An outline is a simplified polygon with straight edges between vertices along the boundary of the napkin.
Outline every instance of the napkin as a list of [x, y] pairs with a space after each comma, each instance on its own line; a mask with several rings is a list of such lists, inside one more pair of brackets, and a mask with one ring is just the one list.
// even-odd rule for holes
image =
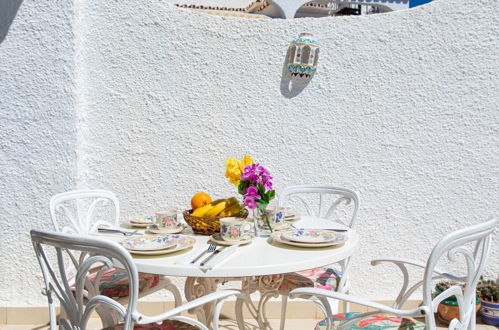
[[[198, 266], [203, 270], [208, 270], [213, 268], [217, 265], [221, 263], [228, 257], [233, 253], [234, 253], [239, 246], [240, 245], [231, 245], [233, 246], [226, 247], [224, 248], [207, 262], [202, 266]], [[202, 260], [197, 263], [197, 264], [203, 261], [203, 257]]]

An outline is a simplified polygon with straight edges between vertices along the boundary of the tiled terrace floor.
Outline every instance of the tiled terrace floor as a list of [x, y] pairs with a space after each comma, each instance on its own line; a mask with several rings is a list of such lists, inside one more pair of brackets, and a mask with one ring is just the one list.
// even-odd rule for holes
[[[314, 329], [317, 320], [307, 319], [289, 319], [286, 323], [286, 329], [293, 330], [301, 330]], [[0, 325], [0, 330], [43, 330], [50, 329], [46, 325]], [[234, 320], [226, 319], [221, 321], [220, 329], [233, 330], [238, 330], [237, 324]], [[480, 324], [477, 325], [477, 330], [497, 330], [496, 327]], [[97, 319], [92, 319], [89, 324], [89, 328], [99, 328], [100, 323]], [[252, 322], [248, 322], [245, 330], [258, 330], [259, 328]], [[279, 319], [270, 319], [271, 325], [274, 329], [279, 329]], [[447, 329], [447, 327], [443, 325], [437, 329]]]

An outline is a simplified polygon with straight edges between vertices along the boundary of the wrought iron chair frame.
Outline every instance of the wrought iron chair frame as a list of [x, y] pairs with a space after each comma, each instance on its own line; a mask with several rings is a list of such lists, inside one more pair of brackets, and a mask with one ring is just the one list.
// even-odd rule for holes
[[[179, 314], [193, 308], [209, 303], [215, 303], [211, 327], [213, 329], [218, 329], [218, 322], [223, 302], [229, 297], [234, 296], [240, 297], [246, 295], [237, 290], [225, 290], [212, 293], [174, 308], [164, 313], [154, 316], [146, 316], [136, 311], [137, 301], [139, 295], [138, 274], [136, 267], [129, 253], [121, 246], [114, 242], [91, 237], [50, 232], [32, 229], [30, 233], [35, 252], [43, 273], [45, 289], [48, 300], [51, 319], [55, 316], [56, 311], [54, 297], [57, 297], [66, 312], [64, 317], [60, 319], [60, 328], [68, 330], [73, 329], [85, 329], [90, 316], [94, 310], [101, 308], [107, 308], [117, 312], [124, 322], [124, 330], [133, 329], [133, 324], [145, 324], [167, 320], [177, 320], [188, 323], [201, 329], [208, 330], [207, 326], [196, 320]], [[119, 267], [125, 270], [129, 276], [130, 290], [126, 306], [115, 300], [100, 294], [87, 297], [87, 301], [84, 301], [85, 292], [98, 292], [100, 278], [105, 270], [112, 267]], [[63, 255], [64, 250], [68, 253], [77, 272], [74, 289], [71, 285], [66, 275], [67, 271]], [[55, 247], [57, 259], [57, 268], [52, 267], [44, 248], [46, 246]], [[93, 282], [88, 279], [89, 271], [97, 265], [103, 265], [98, 272], [98, 274]], [[78, 260], [70, 251], [77, 251], [81, 252]], [[51, 329], [56, 330], [56, 325], [51, 322]], [[84, 255], [89, 257], [80, 257]]]
[[[483, 223], [455, 231], [442, 238], [433, 249], [426, 263], [400, 258], [383, 258], [372, 260], [370, 264], [375, 265], [386, 262], [392, 263], [400, 269], [404, 277], [403, 285], [393, 305], [390, 307], [354, 296], [312, 288], [299, 288], [290, 292], [290, 298], [316, 296], [321, 302], [327, 312], [326, 316], [332, 315], [328, 299], [336, 299], [365, 306], [376, 309], [376, 311], [364, 313], [342, 324], [338, 329], [345, 329], [362, 319], [375, 315], [386, 313], [406, 317], [424, 317], [427, 329], [432, 330], [436, 329], [435, 314], [438, 308], [439, 303], [452, 296], [456, 296], [460, 312], [460, 320], [454, 319], [449, 323], [449, 329], [476, 329], [476, 311], [475, 307], [476, 287], [489, 257], [492, 240], [492, 235], [498, 223], [497, 219], [492, 219]], [[462, 276], [451, 274], [436, 268], [437, 263], [446, 255], [451, 262], [456, 262], [459, 255], [463, 256], [466, 263], [466, 275]], [[464, 283], [464, 291], [456, 285], [449, 288], [434, 298], [432, 296], [432, 280], [446, 278], [456, 282]], [[420, 286], [423, 290], [423, 302], [419, 307], [412, 309], [402, 309], [403, 305]], [[407, 265], [418, 267], [425, 270], [423, 279], [409, 287], [410, 279]], [[465, 244], [476, 243], [473, 252], [465, 248]], [[328, 316], [327, 321], [327, 330], [331, 329], [332, 325]]]

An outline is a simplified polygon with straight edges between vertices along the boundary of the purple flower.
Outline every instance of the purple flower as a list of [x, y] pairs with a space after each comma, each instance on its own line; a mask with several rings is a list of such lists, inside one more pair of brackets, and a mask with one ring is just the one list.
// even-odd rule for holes
[[258, 207], [258, 205], [254, 199], [253, 197], [246, 197], [244, 201], [243, 205], [249, 208], [250, 209], [254, 209]]
[[243, 195], [244, 193], [245, 197], [248, 197], [256, 198], [258, 199], [262, 197], [258, 194], [258, 190], [256, 186], [250, 185], [243, 191]]
[[262, 176], [268, 176], [270, 174], [264, 167], [259, 164], [256, 164], [256, 171]]
[[272, 177], [270, 176], [265, 176], [262, 178], [262, 182], [264, 186], [266, 192], [267, 191], [272, 190], [272, 188], [273, 186], [271, 181]]
[[244, 181], [257, 182], [259, 178], [257, 174], [255, 172], [251, 171], [252, 172], [247, 172], [242, 174], [240, 179]]

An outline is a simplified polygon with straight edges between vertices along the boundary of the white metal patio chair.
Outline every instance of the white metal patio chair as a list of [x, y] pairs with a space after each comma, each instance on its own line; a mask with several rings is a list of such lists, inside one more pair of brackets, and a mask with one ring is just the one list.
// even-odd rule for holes
[[[58, 194], [53, 196], [50, 201], [50, 209], [51, 217], [55, 230], [62, 233], [86, 235], [97, 232], [98, 227], [109, 228], [118, 228], [119, 224], [120, 208], [118, 199], [114, 193], [106, 190], [76, 190]], [[115, 269], [108, 269], [102, 276], [100, 280], [100, 286], [101, 293], [122, 303], [128, 301], [129, 283], [125, 272]], [[165, 289], [173, 293], [176, 307], [181, 303], [181, 295], [178, 289], [167, 277], [154, 274], [139, 273], [139, 298], [153, 293], [160, 290]], [[90, 274], [90, 280], [97, 274]]]
[[[35, 252], [43, 273], [46, 294], [48, 298], [51, 318], [55, 317], [55, 309], [54, 298], [56, 297], [66, 312], [66, 317], [60, 319], [60, 328], [68, 330], [73, 329], [86, 329], [88, 321], [93, 311], [97, 311], [106, 329], [152, 329], [156, 330], [193, 329], [210, 329], [199, 321], [179, 314], [190, 309], [209, 303], [214, 303], [212, 324], [211, 329], [218, 329], [218, 321], [223, 302], [227, 298], [231, 296], [244, 296], [239, 290], [225, 290], [212, 293], [174, 308], [156, 316], [146, 316], [140, 313], [136, 309], [139, 292], [139, 277], [134, 263], [129, 253], [117, 243], [87, 236], [73, 235], [42, 231], [32, 229], [31, 237]], [[126, 305], [99, 293], [99, 282], [105, 270], [120, 267], [129, 277], [130, 289]], [[77, 271], [75, 283], [70, 283], [65, 265], [68, 258]], [[109, 324], [114, 320], [105, 318], [106, 313], [99, 313], [103, 309], [113, 309], [120, 317], [120, 322], [116, 324]], [[98, 265], [100, 270], [94, 280], [89, 280], [88, 275]], [[56, 330], [55, 324], [51, 324], [51, 329]]]
[[[326, 185], [300, 185], [286, 188], [280, 193], [278, 206], [291, 206], [296, 209], [301, 203], [303, 211], [308, 215], [330, 220], [333, 222], [338, 222], [352, 229], [353, 229], [356, 223], [356, 219], [359, 206], [359, 197], [353, 190]], [[282, 300], [280, 329], [284, 329], [288, 296], [288, 293], [292, 290], [299, 287], [308, 286], [345, 293], [349, 292], [350, 286], [348, 275], [352, 257], [339, 262], [336, 267], [323, 267], [291, 273], [285, 274], [281, 284], [275, 293], [268, 292], [266, 297], [261, 297], [265, 301], [274, 296], [280, 295]], [[333, 217], [338, 206], [343, 203], [351, 206], [343, 222], [337, 217]], [[347, 308], [346, 302], [343, 308]]]
[[[315, 329], [358, 329], [360, 321], [370, 325], [374, 328], [422, 329], [431, 330], [436, 329], [435, 316], [439, 303], [451, 296], [456, 296], [460, 312], [459, 320], [454, 318], [449, 325], [449, 329], [475, 329], [476, 323], [476, 313], [475, 304], [477, 284], [483, 272], [489, 256], [493, 233], [498, 223], [496, 218], [480, 224], [452, 232], [441, 239], [433, 249], [426, 263], [406, 259], [394, 258], [383, 258], [370, 261], [373, 266], [387, 261], [399, 267], [403, 274], [404, 280], [402, 287], [394, 303], [391, 307], [349, 295], [312, 288], [299, 288], [290, 292], [290, 297], [317, 297], [323, 303], [329, 317], [318, 323]], [[375, 311], [364, 313], [346, 313], [331, 315], [331, 309], [327, 300], [331, 298], [366, 306], [375, 309]], [[465, 265], [462, 274], [451, 274], [436, 268], [438, 262], [446, 256], [450, 262], [462, 261]], [[456, 284], [435, 297], [432, 294], [433, 280], [446, 278], [464, 285], [464, 290]], [[404, 304], [416, 290], [422, 286], [423, 292], [423, 302], [419, 307], [412, 309], [403, 309]], [[424, 278], [409, 287], [410, 279], [407, 264], [424, 269]], [[411, 318], [420, 317], [424, 318], [424, 323]]]

